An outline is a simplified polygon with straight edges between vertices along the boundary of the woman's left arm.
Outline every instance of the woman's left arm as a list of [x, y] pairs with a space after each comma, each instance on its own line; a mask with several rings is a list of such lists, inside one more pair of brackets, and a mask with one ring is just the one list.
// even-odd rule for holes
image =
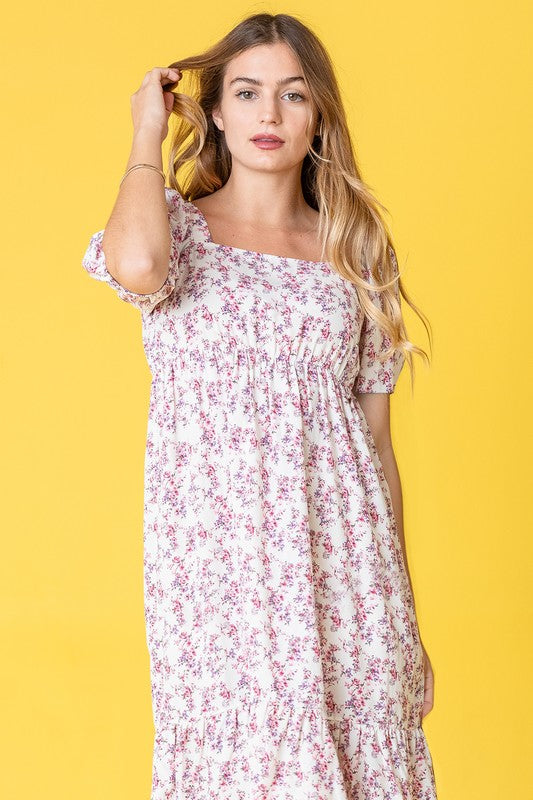
[[414, 599], [414, 593], [408, 564], [403, 523], [403, 502], [400, 476], [392, 444], [390, 426], [390, 393], [361, 393], [356, 396], [370, 428], [372, 435], [385, 475], [386, 480], [389, 487], [398, 536], [401, 546], [406, 572]]
[[376, 443], [376, 446], [390, 492], [396, 525], [397, 534], [401, 545], [405, 567], [414, 601], [414, 591], [408, 563], [403, 522], [403, 501], [401, 481], [392, 443], [390, 437], [382, 443]]
[[[357, 393], [356, 397], [362, 409], [372, 434], [390, 492], [398, 537], [401, 545], [405, 568], [414, 602], [414, 592], [408, 564], [403, 523], [403, 500], [400, 476], [393, 448], [390, 427], [390, 393]], [[434, 692], [434, 676], [430, 660], [423, 643], [425, 682], [423, 716], [427, 715], [433, 706]]]

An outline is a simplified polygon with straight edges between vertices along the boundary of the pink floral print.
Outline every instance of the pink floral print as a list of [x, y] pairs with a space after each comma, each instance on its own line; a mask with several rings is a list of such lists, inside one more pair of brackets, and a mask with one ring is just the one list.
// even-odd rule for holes
[[203, 212], [173, 189], [166, 190], [172, 246], [169, 275], [159, 290], [145, 296], [125, 289], [108, 273], [101, 245], [103, 230], [93, 234], [82, 262], [86, 271], [141, 311], [144, 348], [152, 376], [145, 464], [144, 547], [145, 610], [155, 729], [151, 800], [435, 800], [433, 764], [422, 727], [423, 663], [419, 632], [384, 470], [355, 392], [393, 392], [405, 359], [397, 352], [382, 365], [376, 357], [389, 342], [362, 313], [354, 286], [324, 264], [214, 244]]

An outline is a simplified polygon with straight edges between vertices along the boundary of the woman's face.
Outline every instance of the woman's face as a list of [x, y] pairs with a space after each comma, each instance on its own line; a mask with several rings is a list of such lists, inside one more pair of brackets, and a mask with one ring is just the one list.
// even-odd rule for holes
[[[224, 76], [223, 93], [220, 108], [213, 111], [213, 118], [219, 129], [224, 131], [224, 136], [234, 164], [238, 161], [248, 168], [273, 172], [289, 170], [302, 162], [307, 153], [307, 142], [311, 143], [315, 134], [317, 119], [317, 114], [303, 80], [302, 69], [292, 50], [284, 43], [268, 45], [258, 45], [243, 52], [229, 62]], [[252, 137], [262, 133], [272, 133], [284, 140], [281, 146], [269, 149], [253, 142]]]

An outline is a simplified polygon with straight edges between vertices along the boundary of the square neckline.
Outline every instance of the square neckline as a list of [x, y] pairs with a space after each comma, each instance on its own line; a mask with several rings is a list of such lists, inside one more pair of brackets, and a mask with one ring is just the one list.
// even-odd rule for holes
[[271, 258], [282, 261], [295, 263], [329, 267], [331, 269], [331, 262], [327, 261], [309, 261], [309, 260], [256, 251], [217, 243], [213, 241], [207, 220], [203, 212], [191, 201], [183, 201], [187, 204], [192, 207], [197, 214], [202, 225], [207, 242], [209, 244], [215, 248], [222, 250], [256, 256], [267, 258]]

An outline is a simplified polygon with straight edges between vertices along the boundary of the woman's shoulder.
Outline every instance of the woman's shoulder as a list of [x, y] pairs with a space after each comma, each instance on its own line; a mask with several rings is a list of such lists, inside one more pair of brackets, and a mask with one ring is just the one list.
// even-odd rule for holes
[[170, 226], [175, 239], [181, 242], [185, 241], [190, 234], [194, 223], [194, 217], [193, 210], [190, 203], [186, 201], [179, 191], [169, 187], [165, 187], [165, 196]]

